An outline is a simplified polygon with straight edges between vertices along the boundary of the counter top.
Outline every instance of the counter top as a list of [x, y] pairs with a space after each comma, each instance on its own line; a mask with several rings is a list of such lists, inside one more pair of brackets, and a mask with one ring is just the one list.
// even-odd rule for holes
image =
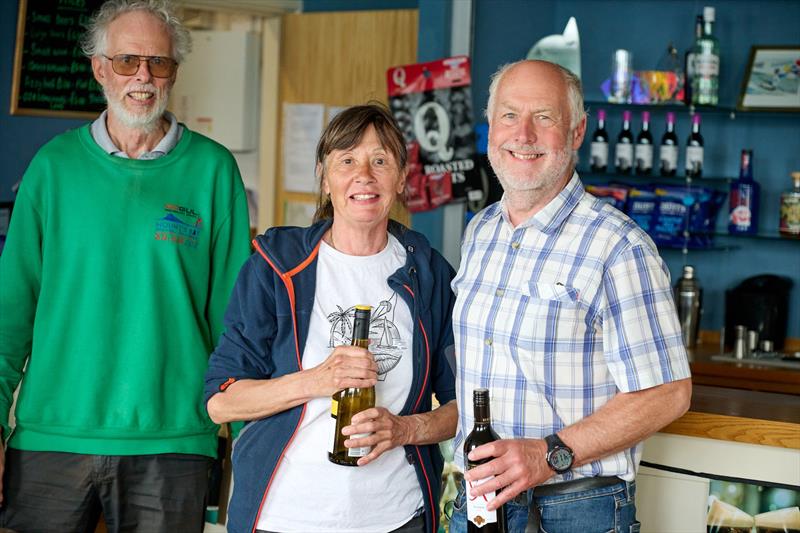
[[719, 344], [701, 344], [689, 351], [690, 366], [694, 385], [705, 385], [781, 393], [793, 395], [800, 395], [800, 363], [790, 363], [790, 367], [778, 368], [765, 365], [753, 360], [731, 362], [714, 360], [711, 358], [719, 354]]
[[753, 444], [766, 445], [800, 450], [800, 395], [752, 391], [702, 385], [694, 383], [690, 410], [684, 416], [662, 429], [660, 432]]

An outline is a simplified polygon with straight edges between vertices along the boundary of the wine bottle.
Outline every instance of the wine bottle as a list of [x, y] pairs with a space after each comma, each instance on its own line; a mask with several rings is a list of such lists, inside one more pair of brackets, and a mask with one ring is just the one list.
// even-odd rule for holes
[[687, 141], [685, 168], [687, 177], [692, 178], [698, 178], [702, 176], [704, 152], [703, 143], [703, 138], [700, 132], [700, 128], [701, 118], [699, 113], [695, 113], [692, 118], [692, 129]]
[[[345, 440], [365, 437], [369, 434], [357, 434], [346, 436], [341, 433], [341, 429], [351, 424], [352, 416], [360, 412], [375, 406], [375, 387], [366, 388], [349, 388], [339, 391], [332, 396], [331, 416], [334, 420], [334, 430], [332, 448], [328, 455], [329, 460], [334, 463], [346, 466], [356, 466], [359, 458], [367, 455], [371, 448], [367, 447], [347, 448], [344, 444]], [[351, 345], [367, 348], [369, 344], [369, 336], [371, 307], [358, 305], [355, 309], [352, 340]]]
[[[485, 388], [478, 388], [473, 390], [473, 407], [474, 425], [472, 430], [466, 438], [463, 447], [466, 471], [491, 460], [489, 458], [476, 461], [469, 460], [468, 456], [471, 451], [481, 445], [501, 439], [491, 426], [489, 399], [489, 391]], [[488, 480], [488, 478], [476, 481], [467, 482], [467, 533], [506, 533], [507, 529], [505, 505], [493, 511], [487, 511], [486, 506], [497, 493], [491, 492], [476, 498], [469, 497], [470, 489]]]
[[685, 75], [686, 73], [684, 96], [684, 101], [687, 105], [692, 104], [692, 85], [695, 79], [694, 50], [695, 44], [702, 38], [704, 23], [702, 15], [697, 15], [695, 23], [695, 40], [685, 54]]
[[779, 231], [782, 236], [793, 238], [800, 238], [800, 172], [792, 172], [791, 175], [793, 186], [791, 190], [784, 191], [781, 195]]
[[591, 171], [597, 173], [602, 173], [606, 172], [607, 168], [609, 144], [609, 138], [605, 126], [606, 113], [603, 108], [598, 111], [598, 122], [597, 127], [592, 136], [590, 153], [591, 163]]
[[615, 169], [618, 174], [627, 174], [631, 173], [633, 166], [634, 144], [634, 138], [631, 129], [631, 112], [627, 110], [623, 112], [623, 127], [617, 138], [617, 143], [615, 147]]
[[703, 11], [704, 29], [701, 38], [696, 41], [694, 48], [694, 78], [692, 84], [692, 104], [699, 105], [717, 105], [718, 101], [720, 62], [720, 52], [719, 41], [713, 34], [713, 27], [715, 20], [715, 7], [706, 6]]
[[650, 114], [647, 110], [642, 113], [642, 128], [638, 135], [637, 134], [635, 149], [636, 174], [644, 176], [648, 175], [652, 172], [653, 156], [653, 140], [652, 135], [649, 129]]
[[669, 111], [666, 116], [666, 130], [662, 137], [660, 147], [660, 172], [661, 176], [669, 177], [676, 175], [678, 156], [678, 138], [675, 132], [675, 114]]
[[752, 150], [743, 149], [741, 155], [740, 173], [738, 181], [731, 182], [729, 200], [729, 233], [736, 234], [756, 234], [758, 229], [759, 184], [754, 181], [752, 165]]

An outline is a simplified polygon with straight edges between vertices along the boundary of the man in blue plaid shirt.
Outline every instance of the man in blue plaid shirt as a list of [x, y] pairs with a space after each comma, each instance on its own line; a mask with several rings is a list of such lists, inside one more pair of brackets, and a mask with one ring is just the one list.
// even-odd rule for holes
[[575, 154], [586, 133], [586, 117], [579, 78], [560, 66], [542, 61], [523, 61], [502, 67], [493, 77], [487, 109], [490, 161], [505, 191], [502, 200], [478, 213], [469, 223], [463, 239], [461, 267], [452, 285], [457, 297], [454, 313], [459, 427], [455, 440], [457, 465], [464, 465], [463, 442], [473, 425], [472, 391], [483, 386], [490, 390], [492, 425], [503, 439], [477, 448], [470, 455], [471, 461], [490, 460], [464, 474], [471, 491], [460, 490], [450, 528], [453, 533], [466, 531], [466, 498], [488, 497], [490, 511], [505, 503], [509, 531], [585, 532], [637, 531], [634, 480], [643, 440], [687, 411], [691, 394], [690, 372], [670, 287], [669, 273], [650, 237], [625, 215], [586, 193], [575, 170]]

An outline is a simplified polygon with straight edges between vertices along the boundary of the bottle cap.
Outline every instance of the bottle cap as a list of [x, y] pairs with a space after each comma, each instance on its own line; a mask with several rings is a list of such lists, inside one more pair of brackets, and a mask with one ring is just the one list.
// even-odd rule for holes
[[674, 123], [675, 119], [675, 113], [673, 112], [667, 112], [666, 117], [666, 121], [669, 123]]
[[706, 22], [714, 22], [715, 20], [715, 8], [712, 6], [705, 6], [703, 10], [703, 17]]
[[693, 279], [694, 277], [694, 267], [690, 265], [685, 265], [683, 268], [683, 277], [686, 279]]
[[598, 112], [598, 119], [601, 120], [605, 120], [606, 118], [606, 111], [603, 109], [599, 109]]
[[473, 390], [473, 403], [480, 405], [487, 405], [489, 398], [489, 392], [487, 388], [477, 388]]
[[701, 118], [700, 113], [695, 113], [692, 117], [692, 123], [694, 124], [698, 124], [698, 126], [701, 122]]
[[627, 110], [626, 109], [623, 113], [623, 120], [628, 121], [632, 120], [631, 119], [631, 111]]
[[642, 114], [642, 121], [645, 122], [649, 122], [650, 120], [650, 113], [647, 111], [643, 111]]

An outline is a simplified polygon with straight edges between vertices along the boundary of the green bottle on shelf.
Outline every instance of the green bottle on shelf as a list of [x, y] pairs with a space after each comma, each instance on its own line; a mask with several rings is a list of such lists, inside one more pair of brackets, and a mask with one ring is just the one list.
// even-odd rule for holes
[[718, 39], [713, 34], [713, 27], [715, 20], [715, 7], [705, 6], [703, 12], [704, 28], [702, 36], [696, 40], [692, 53], [693, 69], [691, 103], [695, 105], [709, 105], [714, 106], [718, 104], [719, 77], [720, 67], [720, 48]]

